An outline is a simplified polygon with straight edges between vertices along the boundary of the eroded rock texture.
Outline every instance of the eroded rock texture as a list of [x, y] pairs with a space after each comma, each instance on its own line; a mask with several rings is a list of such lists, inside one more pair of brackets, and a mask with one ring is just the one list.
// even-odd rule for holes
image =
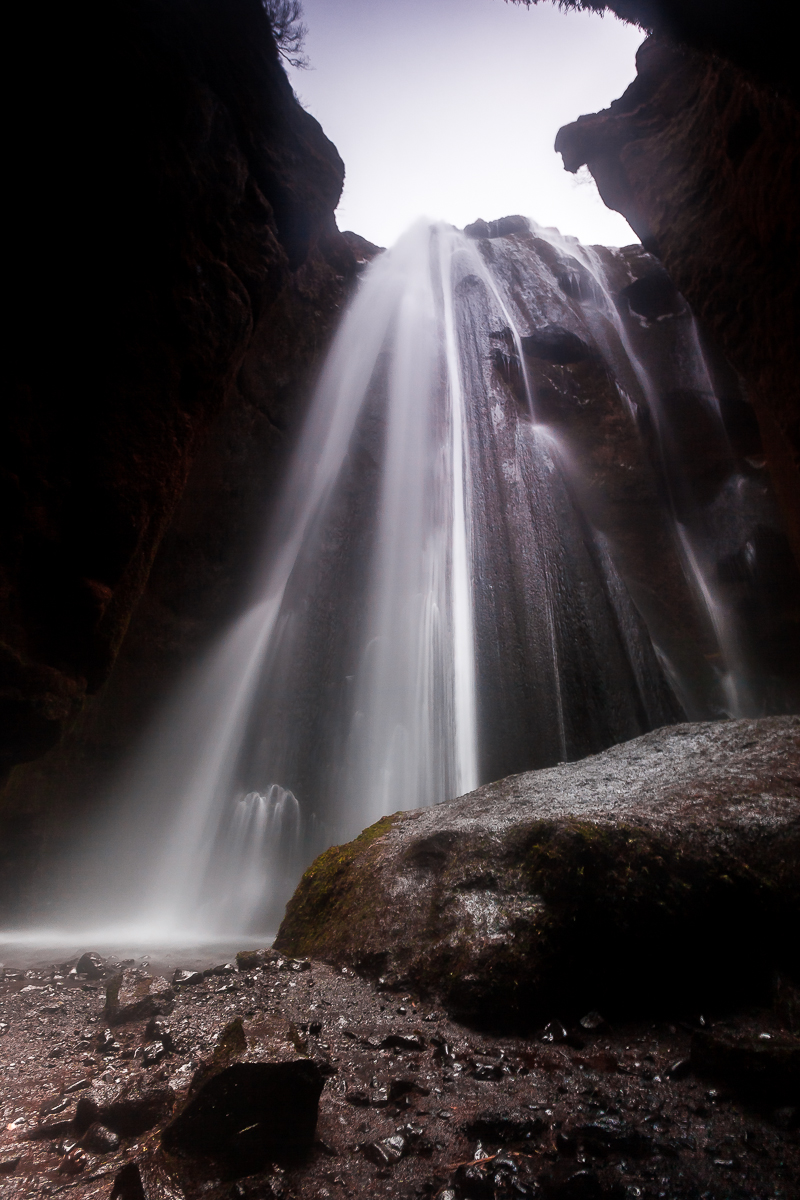
[[360, 968], [436, 997], [464, 1019], [522, 1027], [555, 1010], [663, 1011], [665, 1006], [713, 1003], [759, 992], [777, 966], [796, 974], [800, 966], [796, 941], [790, 934], [800, 917], [800, 789], [800, 717], [782, 717], [663, 728], [579, 762], [511, 777], [435, 807], [387, 816], [350, 844], [326, 851], [307, 871], [289, 905], [275, 945], [282, 953], [305, 954]]
[[[20, 762], [5, 791], [2, 819], [2, 891], [14, 898], [47, 836], [59, 837], [52, 813], [74, 826], [74, 796], [85, 798], [122, 747], [128, 746], [177, 668], [229, 614], [275, 482], [276, 460], [297, 420], [297, 396], [317, 361], [357, 270], [356, 255], [333, 222], [344, 170], [335, 148], [292, 95], [259, 0], [191, 0], [169, 5], [130, 0], [111, 9], [93, 4], [67, 14], [55, 6], [13, 19], [25, 108], [17, 130], [11, 294], [15, 297], [9, 367], [15, 398], [4, 408], [0, 636], [1, 773]], [[125, 640], [125, 656], [112, 690], [96, 700]]]
[[[67, 13], [60, 5], [18, 12], [12, 20], [13, 51], [20, 65], [20, 109], [12, 151], [15, 155], [10, 286], [12, 325], [7, 366], [14, 398], [3, 410], [2, 660], [3, 769], [43, 753], [108, 674], [203, 436], [231, 393], [249, 347], [260, 343], [259, 365], [245, 370], [245, 390], [265, 392], [259, 370], [277, 380], [308, 345], [298, 346], [279, 298], [289, 289], [301, 294], [317, 264], [309, 316], [340, 301], [344, 277], [355, 271], [354, 255], [335, 229], [333, 214], [344, 176], [341, 161], [319, 126], [294, 100], [259, 0], [189, 0], [171, 5], [129, 0], [112, 8], [91, 4]], [[264, 415], [279, 425], [282, 415], [273, 395]]]
[[[800, 553], [800, 430], [797, 399], [798, 359], [798, 153], [800, 118], [790, 92], [776, 90], [774, 79], [747, 72], [707, 53], [651, 37], [638, 52], [636, 80], [607, 111], [581, 118], [559, 132], [556, 144], [570, 172], [587, 164], [607, 205], [623, 213], [647, 248], [658, 254], [677, 286], [743, 377], [758, 418], [764, 446], [796, 553]], [[751, 16], [753, 46], [763, 40]]]

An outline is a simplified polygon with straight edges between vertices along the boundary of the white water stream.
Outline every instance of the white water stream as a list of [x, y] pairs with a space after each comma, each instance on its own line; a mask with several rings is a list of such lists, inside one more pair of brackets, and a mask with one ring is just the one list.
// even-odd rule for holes
[[[492, 268], [494, 251], [448, 226], [420, 223], [367, 269], [329, 351], [270, 526], [250, 601], [242, 615], [181, 684], [120, 785], [99, 856], [129, 865], [62, 916], [69, 929], [90, 928], [96, 941], [163, 944], [272, 931], [303, 868], [326, 846], [350, 839], [385, 813], [442, 802], [504, 773], [587, 754], [679, 715], [642, 619], [615, 564], [613, 546], [574, 499], [572, 450], [560, 433], [540, 423], [521, 340], [537, 325], [557, 319], [580, 322], [615, 374], [625, 421], [636, 421], [620, 380], [628, 371], [653, 413], [662, 446], [679, 559], [715, 637], [732, 714], [746, 709], [746, 681], [731, 617], [719, 603], [702, 519], [683, 525], [687, 504], [672, 493], [684, 489], [657, 387], [631, 340], [597, 252], [534, 226], [536, 237], [591, 276], [593, 296], [577, 305], [561, 297], [538, 250], [515, 284], [512, 246], [504, 270]], [[497, 345], [504, 341], [521, 379], [517, 393], [496, 374]], [[713, 396], [698, 344], [686, 368], [687, 385]]]

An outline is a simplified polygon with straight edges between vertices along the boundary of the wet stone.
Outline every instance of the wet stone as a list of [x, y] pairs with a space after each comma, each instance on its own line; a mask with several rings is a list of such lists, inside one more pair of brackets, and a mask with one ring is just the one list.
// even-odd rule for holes
[[96, 1043], [97, 1047], [102, 1053], [107, 1054], [115, 1053], [122, 1047], [116, 1039], [110, 1028], [105, 1028], [98, 1034]]
[[95, 980], [102, 978], [105, 973], [105, 961], [102, 956], [93, 952], [86, 952], [79, 959], [75, 966], [76, 973], [86, 975], [88, 979]]
[[167, 1151], [180, 1156], [216, 1159], [230, 1179], [254, 1173], [270, 1162], [297, 1158], [308, 1152], [313, 1144], [323, 1080], [312, 1062], [302, 1059], [290, 1062], [268, 1063], [236, 1063], [207, 1080], [183, 1110], [162, 1133], [162, 1143]]
[[120, 1136], [112, 1130], [98, 1122], [91, 1125], [81, 1140], [82, 1147], [96, 1154], [107, 1154], [115, 1152], [120, 1146]]
[[167, 1052], [163, 1042], [157, 1040], [146, 1043], [142, 1050], [142, 1060], [145, 1066], [155, 1065], [159, 1062], [166, 1056]]
[[196, 970], [185, 970], [177, 969], [173, 974], [172, 981], [174, 985], [189, 986], [203, 982], [204, 977], [204, 973]]
[[381, 1048], [420, 1052], [426, 1048], [426, 1043], [424, 1038], [419, 1034], [404, 1035], [390, 1034], [382, 1039], [379, 1044]]
[[366, 1143], [361, 1146], [361, 1151], [368, 1160], [379, 1166], [390, 1166], [400, 1161], [406, 1149], [406, 1142], [404, 1137], [398, 1134], [372, 1143]]
[[108, 980], [106, 987], [106, 1002], [104, 1014], [111, 1025], [146, 1019], [153, 1016], [167, 1014], [172, 1010], [175, 994], [173, 989], [166, 979], [153, 977], [143, 970], [129, 968]]
[[145, 1035], [148, 1040], [161, 1042], [168, 1051], [174, 1051], [176, 1047], [171, 1027], [167, 1021], [160, 1017], [154, 1017], [149, 1020], [145, 1029]]
[[599, 1012], [592, 1010], [579, 1020], [580, 1027], [588, 1032], [595, 1032], [602, 1029], [606, 1026], [605, 1020]]

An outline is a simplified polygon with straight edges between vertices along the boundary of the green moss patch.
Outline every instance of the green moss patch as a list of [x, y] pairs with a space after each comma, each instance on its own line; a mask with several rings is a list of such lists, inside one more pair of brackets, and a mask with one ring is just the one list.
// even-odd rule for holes
[[330, 848], [318, 857], [304, 874], [288, 906], [274, 946], [283, 953], [298, 955], [313, 955], [317, 948], [324, 945], [324, 957], [328, 955], [331, 946], [345, 939], [354, 919], [364, 919], [365, 911], [376, 902], [370, 888], [373, 878], [368, 871], [354, 869], [355, 865], [379, 838], [386, 834], [403, 815], [399, 813], [383, 817], [365, 830], [351, 842]]

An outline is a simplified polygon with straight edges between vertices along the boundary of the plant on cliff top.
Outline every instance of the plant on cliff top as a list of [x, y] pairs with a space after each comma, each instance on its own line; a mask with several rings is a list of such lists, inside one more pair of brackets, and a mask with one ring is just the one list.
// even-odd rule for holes
[[296, 68], [307, 69], [310, 64], [307, 56], [303, 53], [303, 49], [308, 30], [302, 20], [303, 12], [300, 0], [262, 0], [265, 11], [271, 25], [279, 53], [288, 64]]

